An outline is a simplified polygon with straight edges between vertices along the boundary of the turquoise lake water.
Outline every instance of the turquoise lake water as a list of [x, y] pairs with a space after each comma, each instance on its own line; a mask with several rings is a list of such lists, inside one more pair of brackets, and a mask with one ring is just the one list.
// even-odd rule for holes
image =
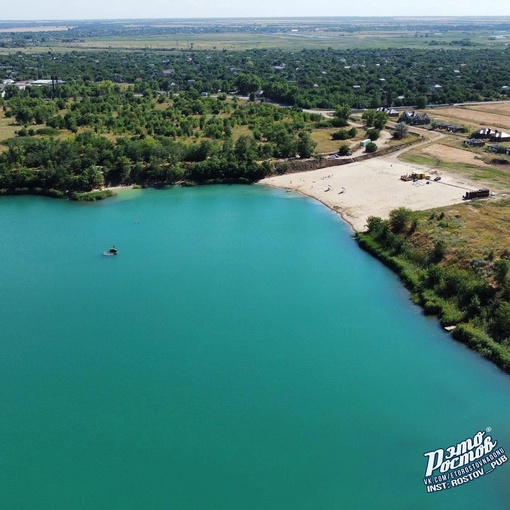
[[[423, 453], [453, 445], [489, 427], [498, 445], [510, 452], [510, 377], [454, 341], [434, 321], [423, 316], [392, 273], [358, 248], [343, 220], [319, 204], [296, 194], [260, 187], [222, 186], [187, 189], [133, 190], [97, 204], [80, 204], [35, 197], [0, 198], [0, 510], [98, 509], [297, 510], [510, 509], [510, 461], [476, 480], [441, 492], [428, 493], [423, 481], [427, 461]], [[115, 258], [101, 255], [114, 242], [120, 253]]]

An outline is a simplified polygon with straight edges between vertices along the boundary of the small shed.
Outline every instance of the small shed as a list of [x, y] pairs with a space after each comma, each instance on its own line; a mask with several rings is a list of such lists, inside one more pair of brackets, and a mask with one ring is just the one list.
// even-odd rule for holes
[[371, 143], [372, 140], [370, 139], [366, 139], [361, 141], [360, 142], [360, 146], [364, 148], [365, 147], [370, 143]]

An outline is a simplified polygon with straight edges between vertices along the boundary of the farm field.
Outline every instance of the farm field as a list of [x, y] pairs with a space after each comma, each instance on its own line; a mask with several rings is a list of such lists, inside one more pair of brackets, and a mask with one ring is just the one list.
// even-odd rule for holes
[[379, 48], [437, 49], [442, 48], [466, 50], [496, 48], [506, 49], [509, 39], [502, 30], [508, 25], [508, 18], [503, 17], [463, 18], [402, 18], [396, 17], [380, 18], [318, 17], [314, 18], [272, 18], [168, 20], [123, 20], [111, 21], [105, 27], [102, 23], [88, 24], [82, 28], [79, 22], [71, 26], [69, 22], [55, 23], [0, 22], [0, 35], [20, 34], [49, 35], [41, 39], [29, 36], [18, 49], [22, 51], [39, 47], [53, 50], [76, 49], [120, 49], [185, 50], [191, 48], [197, 50], [238, 50], [272, 48], [294, 51], [305, 49], [330, 49], [341, 50]]
[[[416, 37], [414, 30], [393, 32], [367, 31], [352, 33], [340, 31], [305, 30], [297, 32], [288, 32], [274, 33], [254, 32], [240, 33], [234, 32], [218, 33], [201, 33], [146, 36], [106, 37], [92, 37], [80, 42], [61, 42], [50, 46], [54, 48], [127, 49], [182, 50], [190, 49], [199, 50], [239, 50], [273, 48], [292, 51], [298, 51], [304, 48], [311, 49], [324, 49], [331, 48], [337, 50], [379, 48], [437, 49], [443, 45], [447, 46], [458, 38], [458, 34], [445, 33], [434, 35], [434, 45], [428, 37]], [[471, 39], [474, 47], [483, 48], [504, 47], [504, 41], [488, 39], [486, 35], [472, 34]]]
[[482, 127], [500, 128], [510, 132], [510, 103], [506, 102], [505, 103], [491, 104], [484, 105], [480, 104], [454, 107], [440, 108], [434, 108], [429, 111], [429, 115], [432, 119], [444, 122], [449, 122], [457, 124], [461, 124], [473, 129], [478, 129]]

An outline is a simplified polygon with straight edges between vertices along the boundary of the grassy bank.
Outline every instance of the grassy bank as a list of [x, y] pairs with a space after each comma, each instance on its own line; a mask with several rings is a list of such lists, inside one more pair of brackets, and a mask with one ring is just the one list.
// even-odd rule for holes
[[505, 233], [510, 215], [510, 200], [502, 201], [454, 206], [432, 211], [415, 212], [402, 208], [392, 211], [389, 221], [374, 217], [368, 219], [368, 231], [356, 234], [359, 245], [397, 273], [406, 287], [410, 290], [413, 301], [420, 305], [426, 314], [436, 316], [444, 327], [453, 326], [452, 336], [493, 362], [506, 372], [510, 374], [510, 279], [508, 275], [510, 266], [510, 235]]

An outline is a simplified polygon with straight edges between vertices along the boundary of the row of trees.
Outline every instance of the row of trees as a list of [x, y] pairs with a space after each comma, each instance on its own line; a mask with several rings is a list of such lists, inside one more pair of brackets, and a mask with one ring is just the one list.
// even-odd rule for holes
[[9, 142], [8, 150], [0, 155], [0, 189], [8, 190], [25, 189], [53, 189], [65, 192], [85, 192], [107, 185], [156, 183], [161, 184], [171, 184], [183, 179], [200, 182], [211, 180], [240, 181], [252, 182], [261, 178], [272, 170], [270, 165], [257, 164], [258, 150], [252, 138], [245, 136], [241, 137], [234, 143], [229, 139], [220, 144], [203, 141], [198, 144], [184, 144], [164, 138], [152, 139], [136, 139], [120, 138], [115, 142], [90, 132], [86, 132], [65, 140], [55, 139], [21, 138]]

